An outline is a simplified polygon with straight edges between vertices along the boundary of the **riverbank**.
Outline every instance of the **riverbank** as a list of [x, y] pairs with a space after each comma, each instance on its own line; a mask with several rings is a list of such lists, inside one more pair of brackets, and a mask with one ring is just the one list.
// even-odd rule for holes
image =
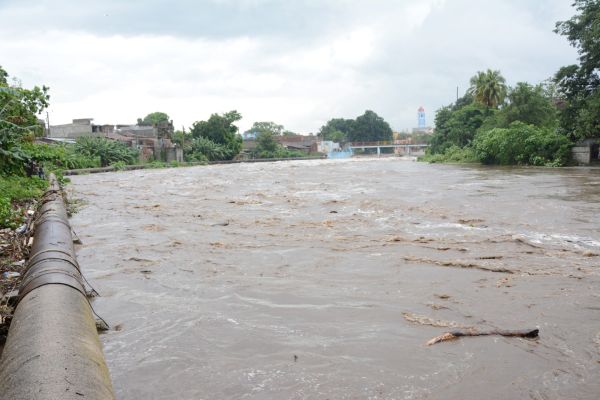
[[0, 220], [3, 226], [0, 230], [0, 355], [8, 333], [8, 329], [14, 310], [14, 301], [19, 286], [21, 282], [26, 263], [31, 248], [33, 222], [39, 199], [43, 190], [46, 186], [46, 182], [36, 178], [16, 177], [0, 177], [0, 199], [5, 206], [1, 213]]
[[121, 171], [129, 171], [147, 169], [168, 168], [187, 167], [205, 165], [233, 164], [248, 163], [278, 162], [283, 161], [293, 161], [312, 160], [325, 159], [327, 156], [321, 156], [317, 157], [301, 157], [279, 158], [250, 159], [244, 160], [226, 160], [203, 162], [190, 162], [156, 163], [152, 163], [133, 165], [113, 166], [98, 168], [91, 168], [68, 170], [63, 170], [63, 175], [67, 176], [87, 174], [98, 173]]

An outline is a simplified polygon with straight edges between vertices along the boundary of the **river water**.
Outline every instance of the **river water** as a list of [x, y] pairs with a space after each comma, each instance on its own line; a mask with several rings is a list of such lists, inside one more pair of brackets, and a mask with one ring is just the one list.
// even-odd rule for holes
[[[71, 223], [83, 242], [77, 253], [86, 277], [102, 295], [93, 301], [94, 308], [113, 328], [101, 337], [118, 399], [600, 399], [600, 169], [491, 168], [424, 164], [391, 159], [325, 160], [207, 166], [190, 168], [135, 171], [72, 177], [69, 193], [83, 204]], [[540, 327], [538, 340], [497, 336], [467, 337], [426, 347], [427, 340], [457, 327], [519, 329]]]

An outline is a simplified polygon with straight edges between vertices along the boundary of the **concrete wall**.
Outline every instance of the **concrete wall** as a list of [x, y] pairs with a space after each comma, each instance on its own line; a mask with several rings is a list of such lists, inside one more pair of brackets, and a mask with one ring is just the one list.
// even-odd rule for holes
[[158, 133], [156, 128], [148, 126], [130, 126], [128, 127], [124, 127], [117, 129], [117, 133], [126, 136], [130, 137], [143, 138], [158, 138]]
[[165, 148], [164, 150], [165, 154], [166, 162], [173, 162], [171, 161], [183, 162], [183, 151], [181, 148], [177, 147], [171, 147], [169, 148]]
[[578, 164], [590, 164], [591, 162], [591, 146], [589, 145], [585, 145], [581, 146], [574, 146], [572, 149], [572, 156], [574, 161]]
[[83, 136], [98, 136], [98, 134], [92, 134], [92, 126], [89, 124], [73, 124], [69, 124], [50, 126], [49, 137], [56, 138], [77, 138]]

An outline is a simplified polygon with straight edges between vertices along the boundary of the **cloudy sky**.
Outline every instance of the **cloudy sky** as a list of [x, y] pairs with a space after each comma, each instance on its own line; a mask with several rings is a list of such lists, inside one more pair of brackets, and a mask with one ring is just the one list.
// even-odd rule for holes
[[577, 55], [564, 38], [552, 33], [556, 21], [567, 19], [575, 12], [565, 0], [132, 0], [124, 1], [0, 0], [0, 64], [26, 86], [47, 84], [51, 89], [50, 123], [68, 123], [72, 118], [93, 117], [96, 123], [133, 123], [151, 111], [166, 111], [178, 126], [187, 126], [212, 114], [236, 109], [242, 113], [241, 129], [248, 129], [254, 121], [274, 121], [300, 133], [314, 132], [332, 117], [354, 117], [371, 108], [398, 130], [416, 126], [416, 109], [423, 104], [431, 123], [436, 109], [455, 100], [457, 85], [462, 95], [475, 72], [487, 68], [500, 69], [510, 85], [522, 80], [537, 84], [549, 77], [561, 66], [575, 62]]

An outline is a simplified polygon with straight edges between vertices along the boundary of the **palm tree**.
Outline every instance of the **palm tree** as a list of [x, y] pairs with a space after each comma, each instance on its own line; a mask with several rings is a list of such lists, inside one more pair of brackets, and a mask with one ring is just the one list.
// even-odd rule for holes
[[470, 79], [471, 86], [469, 89], [469, 93], [474, 96], [475, 99], [489, 108], [496, 108], [503, 103], [507, 93], [507, 88], [504, 78], [498, 70], [493, 71], [489, 68], [486, 72], [478, 71], [477, 74]]

